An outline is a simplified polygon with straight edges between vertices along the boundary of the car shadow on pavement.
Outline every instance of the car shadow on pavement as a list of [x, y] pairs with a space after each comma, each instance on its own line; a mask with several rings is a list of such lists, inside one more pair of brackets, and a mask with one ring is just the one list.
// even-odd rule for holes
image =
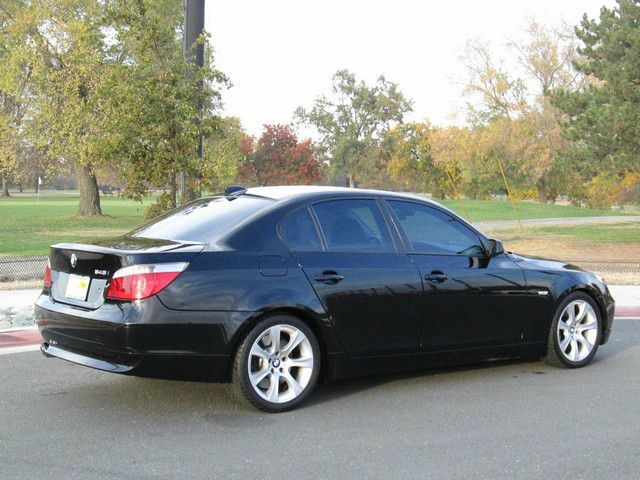
[[[199, 417], [206, 422], [211, 422], [231, 428], [256, 426], [255, 418], [273, 419], [277, 417], [246, 408], [235, 399], [228, 385], [208, 382], [126, 376], [91, 370], [64, 362], [60, 367], [67, 371], [59, 373], [72, 380], [66, 387], [52, 389], [42, 394], [51, 403], [64, 403], [66, 408], [86, 409], [108, 417], [114, 415], [136, 418], [170, 418], [174, 419]], [[395, 374], [373, 375], [321, 383], [297, 411], [320, 408], [370, 390], [385, 388], [385, 384], [392, 384], [396, 395], [401, 395], [403, 391], [453, 384], [468, 381], [484, 381], [489, 378], [499, 379], [502, 374], [512, 377], [517, 375], [547, 373], [543, 370], [553, 368], [539, 362], [511, 361], [494, 362], [453, 368], [442, 368]]]
[[[319, 385], [314, 393], [301, 408], [313, 406], [351, 396], [370, 389], [374, 389], [393, 382], [393, 387], [399, 391], [417, 385], [421, 387], [432, 387], [445, 385], [457, 382], [480, 381], [499, 382], [503, 377], [512, 378], [527, 375], [542, 375], [565, 372], [570, 373], [571, 369], [561, 369], [546, 364], [543, 359], [509, 359], [495, 361], [462, 365], [458, 366], [418, 370], [410, 372], [376, 375], [340, 380]], [[631, 328], [636, 334], [626, 335], [614, 329], [609, 342], [600, 348], [590, 364], [586, 369], [611, 361], [616, 357], [624, 354], [627, 350], [640, 346], [640, 321], [634, 320], [621, 320], [625, 322], [634, 322], [624, 326]]]
[[[247, 409], [235, 400], [228, 385], [184, 380], [133, 377], [89, 370], [83, 367], [64, 363], [60, 368], [71, 370], [59, 373], [72, 380], [66, 387], [42, 393], [54, 402], [59, 401], [105, 415], [115, 414], [129, 416], [158, 417], [178, 419], [186, 417], [199, 417], [204, 421], [231, 428], [248, 428], [274, 421], [278, 417]], [[352, 378], [319, 384], [316, 389], [297, 411], [322, 408], [334, 408], [336, 402], [344, 402], [367, 391], [374, 391], [372, 398], [396, 398], [401, 402], [404, 393], [409, 397], [428, 391], [435, 394], [459, 391], [459, 386], [465, 384], [472, 388], [480, 384], [491, 384], [508, 388], [518, 387], [524, 379], [529, 384], [537, 375], [548, 375], [546, 382], [562, 382], [566, 375], [574, 372], [550, 366], [539, 360], [503, 360], [446, 368], [428, 369], [405, 373], [386, 374]], [[580, 370], [585, 372], [600, 365], [605, 366], [640, 344], [640, 321], [630, 326], [635, 335], [614, 332], [609, 343], [599, 350], [591, 366]]]
[[[404, 389], [420, 388], [446, 384], [454, 384], [471, 381], [481, 381], [484, 377], [496, 379], [506, 374], [512, 378], [524, 374], [546, 374], [549, 366], [539, 361], [512, 359], [448, 367], [431, 368], [407, 372], [372, 375], [339, 380], [319, 385], [314, 393], [301, 408], [333, 401], [363, 392], [367, 390], [379, 388], [392, 383], [394, 388], [399, 394]], [[499, 372], [494, 371], [497, 369], [504, 370]]]

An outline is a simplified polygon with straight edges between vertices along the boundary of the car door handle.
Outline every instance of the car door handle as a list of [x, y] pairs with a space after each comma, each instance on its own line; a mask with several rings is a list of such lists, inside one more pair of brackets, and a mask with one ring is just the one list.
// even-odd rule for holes
[[315, 277], [314, 278], [315, 281], [327, 284], [334, 284], [340, 282], [345, 278], [334, 271], [324, 271], [322, 274]]
[[448, 276], [442, 272], [438, 271], [434, 271], [429, 274], [430, 275], [425, 275], [425, 280], [436, 283], [441, 283], [447, 280]]

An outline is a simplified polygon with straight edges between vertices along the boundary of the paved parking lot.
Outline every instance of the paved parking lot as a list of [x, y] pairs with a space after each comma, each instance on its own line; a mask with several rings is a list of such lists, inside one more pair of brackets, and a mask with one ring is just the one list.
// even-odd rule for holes
[[59, 477], [67, 479], [228, 478], [359, 478], [574, 478], [636, 478], [640, 469], [640, 320], [617, 320], [611, 341], [598, 354], [591, 367], [573, 371], [556, 369], [539, 362], [500, 363], [486, 366], [395, 376], [372, 377], [323, 385], [302, 409], [275, 416], [240, 409], [222, 385], [134, 378], [105, 373], [42, 357], [37, 351], [0, 356], [0, 479], [33, 479]]

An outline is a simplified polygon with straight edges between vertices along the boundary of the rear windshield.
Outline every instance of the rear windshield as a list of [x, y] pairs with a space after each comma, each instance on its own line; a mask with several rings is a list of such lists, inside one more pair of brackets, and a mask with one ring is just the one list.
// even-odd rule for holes
[[169, 212], [138, 229], [131, 232], [131, 236], [158, 239], [177, 240], [206, 243], [223, 232], [227, 231], [255, 213], [273, 203], [272, 199], [247, 195], [242, 195], [231, 197], [217, 197], [197, 200]]

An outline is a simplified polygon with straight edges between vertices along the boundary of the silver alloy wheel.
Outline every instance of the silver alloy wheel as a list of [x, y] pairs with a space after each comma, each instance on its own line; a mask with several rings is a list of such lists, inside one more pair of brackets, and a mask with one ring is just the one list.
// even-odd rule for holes
[[279, 403], [289, 402], [302, 393], [312, 377], [314, 362], [313, 350], [310, 341], [302, 331], [291, 325], [282, 324], [271, 326], [260, 334], [252, 345], [248, 358], [248, 372], [250, 382], [256, 393], [268, 402]]
[[563, 311], [558, 321], [557, 332], [557, 338], [559, 347], [565, 358], [573, 362], [578, 362], [584, 360], [590, 354], [594, 347], [597, 340], [598, 332], [598, 325], [596, 313], [591, 305], [587, 302], [583, 300], [575, 300], [568, 304]]

